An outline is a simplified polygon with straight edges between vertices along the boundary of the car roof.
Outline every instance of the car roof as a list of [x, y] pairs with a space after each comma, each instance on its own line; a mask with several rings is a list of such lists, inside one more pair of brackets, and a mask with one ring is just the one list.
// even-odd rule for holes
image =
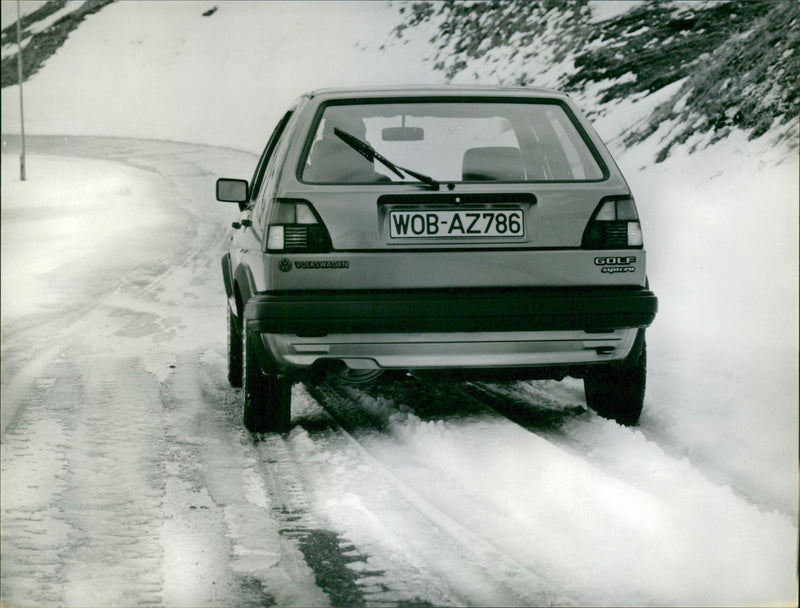
[[306, 94], [309, 98], [334, 99], [345, 99], [354, 97], [363, 98], [377, 98], [401, 96], [415, 97], [419, 96], [423, 97], [450, 96], [481, 97], [490, 96], [549, 97], [562, 99], [567, 96], [563, 93], [552, 89], [520, 86], [485, 85], [404, 85], [400, 86], [359, 87], [341, 88], [325, 88], [312, 91]]

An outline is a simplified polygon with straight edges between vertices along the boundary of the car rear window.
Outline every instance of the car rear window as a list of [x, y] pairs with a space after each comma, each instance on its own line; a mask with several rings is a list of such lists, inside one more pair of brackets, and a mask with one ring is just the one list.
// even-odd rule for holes
[[470, 101], [426, 101], [379, 103], [330, 103], [322, 108], [308, 142], [301, 164], [300, 176], [302, 181], [313, 183], [381, 183], [410, 181], [398, 176], [379, 161], [370, 161], [335, 134], [337, 128], [370, 145], [373, 149], [396, 165], [421, 173], [443, 182], [509, 182], [596, 181], [604, 178], [604, 171], [596, 155], [571, 114], [559, 103], [550, 101], [532, 102], [479, 102]]

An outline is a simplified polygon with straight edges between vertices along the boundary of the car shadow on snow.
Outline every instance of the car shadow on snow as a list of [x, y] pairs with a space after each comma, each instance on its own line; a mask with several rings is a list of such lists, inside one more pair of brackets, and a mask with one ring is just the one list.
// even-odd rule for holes
[[536, 397], [529, 396], [525, 398], [519, 397], [509, 391], [498, 392], [480, 384], [471, 384], [464, 385], [464, 391], [478, 399], [484, 404], [510, 420], [531, 431], [557, 431], [567, 422], [580, 417], [589, 416], [590, 412], [585, 404], [566, 405], [562, 404], [555, 405], [553, 399], [543, 395]]
[[[479, 383], [387, 373], [372, 383], [355, 388], [338, 385], [332, 383], [310, 388], [310, 393], [350, 431], [362, 429], [386, 431], [394, 412], [409, 412], [423, 421], [462, 420], [490, 415], [500, 415], [533, 432], [557, 432], [565, 423], [578, 417], [589, 415], [588, 410], [577, 396], [554, 398], [548, 394], [546, 382], [541, 389], [542, 382], [538, 381], [533, 391], [518, 391], [519, 382], [485, 384]], [[302, 420], [301, 425], [308, 430], [326, 426], [322, 421]]]

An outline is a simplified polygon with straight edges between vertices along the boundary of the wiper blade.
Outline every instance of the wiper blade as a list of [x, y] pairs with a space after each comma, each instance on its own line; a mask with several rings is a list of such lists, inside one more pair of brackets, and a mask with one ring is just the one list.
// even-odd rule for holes
[[400, 167], [401, 170], [415, 178], [431, 187], [432, 190], [439, 190], [440, 186], [439, 182], [433, 178], [424, 174], [411, 170], [406, 168]]
[[439, 190], [440, 186], [439, 182], [433, 178], [397, 165], [393, 163], [378, 152], [368, 144], [343, 130], [335, 127], [333, 133], [371, 162], [377, 160], [402, 179], [406, 178], [403, 174], [403, 172], [426, 184], [433, 190]]
[[405, 176], [400, 172], [400, 168], [381, 155], [368, 144], [348, 133], [336, 127], [333, 132], [346, 143], [362, 155], [371, 162], [377, 159], [399, 177], [403, 180]]

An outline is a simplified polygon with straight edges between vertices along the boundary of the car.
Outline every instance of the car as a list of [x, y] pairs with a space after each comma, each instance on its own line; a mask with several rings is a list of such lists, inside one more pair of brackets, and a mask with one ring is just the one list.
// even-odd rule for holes
[[290, 427], [293, 382], [369, 382], [386, 370], [469, 380], [583, 378], [587, 405], [602, 416], [630, 426], [637, 423], [643, 408], [646, 373], [645, 330], [657, 315], [657, 298], [649, 288], [641, 224], [632, 192], [600, 137], [574, 103], [561, 92], [527, 87], [447, 86], [322, 89], [300, 96], [276, 124], [249, 180], [223, 177], [216, 181], [216, 199], [239, 205], [229, 247], [221, 262], [228, 307], [228, 378], [232, 386], [242, 388], [244, 425], [252, 432], [284, 432]]

